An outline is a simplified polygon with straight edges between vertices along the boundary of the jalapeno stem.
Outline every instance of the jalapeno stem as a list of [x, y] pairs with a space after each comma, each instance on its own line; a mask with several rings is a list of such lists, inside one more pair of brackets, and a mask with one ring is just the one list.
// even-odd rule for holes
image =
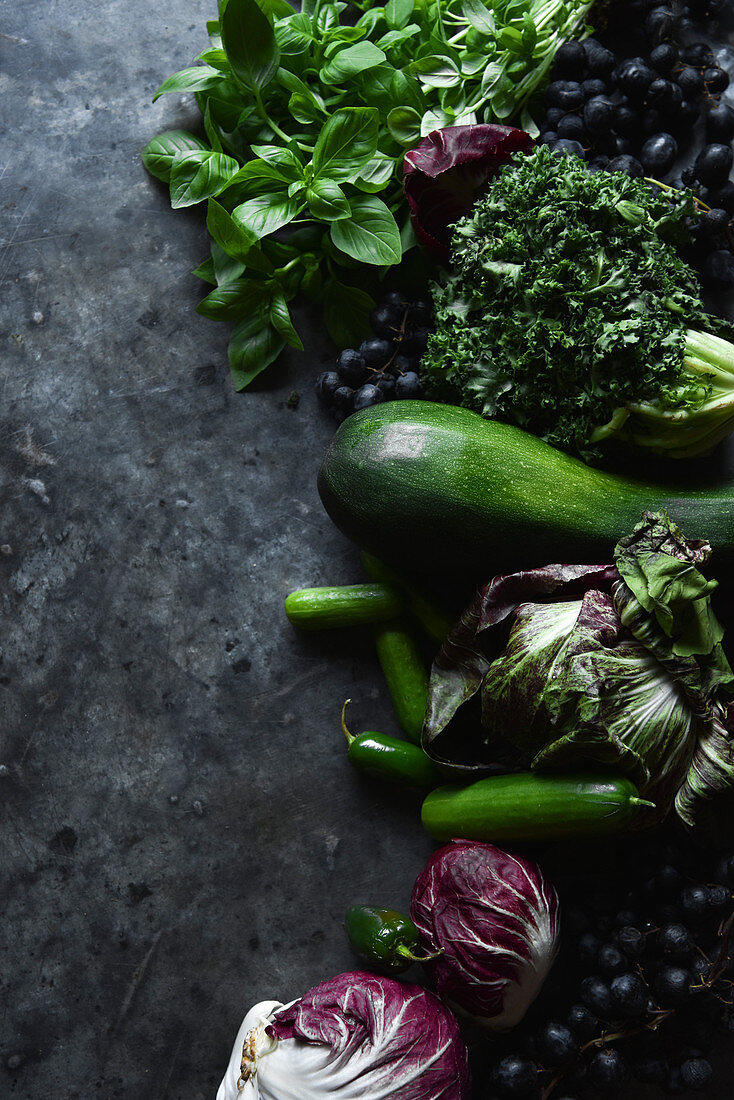
[[350, 747], [356, 738], [356, 735], [351, 734], [346, 725], [345, 718], [345, 713], [347, 705], [352, 701], [348, 697], [344, 702], [341, 714], [341, 724], [342, 730]]

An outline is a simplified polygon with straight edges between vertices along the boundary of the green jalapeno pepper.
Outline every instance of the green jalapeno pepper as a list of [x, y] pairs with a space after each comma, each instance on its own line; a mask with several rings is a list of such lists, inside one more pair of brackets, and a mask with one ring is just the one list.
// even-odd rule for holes
[[345, 926], [351, 946], [360, 959], [373, 968], [390, 973], [399, 973], [414, 963], [437, 957], [441, 952], [420, 954], [419, 931], [410, 918], [394, 910], [366, 905], [355, 905], [348, 910], [345, 919]]
[[351, 734], [346, 726], [345, 719], [346, 706], [351, 700], [346, 700], [342, 710], [341, 725], [348, 743], [348, 757], [351, 764], [359, 770], [371, 776], [408, 786], [423, 788], [436, 786], [442, 782], [442, 777], [436, 766], [420, 747], [404, 740], [377, 732], [366, 731], [358, 735]]

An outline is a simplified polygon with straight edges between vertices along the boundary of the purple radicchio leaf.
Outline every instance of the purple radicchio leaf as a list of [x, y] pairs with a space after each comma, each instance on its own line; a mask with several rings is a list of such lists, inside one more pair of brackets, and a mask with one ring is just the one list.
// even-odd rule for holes
[[[317, 985], [294, 1003], [276, 1012], [266, 1032], [278, 1042], [274, 1052], [261, 1060], [258, 1079], [261, 1100], [307, 1100], [333, 1094], [344, 1100], [371, 1100], [375, 1098], [402, 1100], [468, 1100], [470, 1089], [468, 1057], [456, 1019], [437, 997], [421, 987], [360, 970], [338, 975]], [[278, 1059], [287, 1057], [290, 1077], [301, 1062], [309, 1067], [307, 1075], [289, 1085], [278, 1068]]]
[[412, 893], [411, 916], [427, 945], [444, 953], [425, 964], [434, 978], [438, 994], [460, 1012], [493, 1030], [504, 1030], [518, 1023], [540, 990], [557, 952], [559, 931], [559, 909], [557, 895], [536, 864], [489, 844], [456, 840], [436, 851], [416, 881]]
[[459, 621], [450, 631], [435, 659], [431, 673], [428, 704], [422, 739], [423, 747], [429, 755], [459, 772], [484, 771], [486, 767], [474, 764], [470, 759], [458, 761], [451, 750], [452, 733], [447, 727], [462, 706], [478, 693], [492, 663], [500, 653], [507, 637], [506, 625], [521, 603], [531, 600], [575, 597], [594, 587], [609, 590], [618, 575], [614, 566], [550, 565], [534, 570], [497, 576], [479, 590]]
[[511, 127], [493, 124], [473, 124], [448, 127], [430, 132], [404, 159], [404, 188], [414, 230], [419, 241], [445, 261], [450, 257], [450, 227], [468, 213], [488, 182], [503, 165], [510, 162], [515, 151], [529, 153], [534, 147], [534, 140], [524, 131]]

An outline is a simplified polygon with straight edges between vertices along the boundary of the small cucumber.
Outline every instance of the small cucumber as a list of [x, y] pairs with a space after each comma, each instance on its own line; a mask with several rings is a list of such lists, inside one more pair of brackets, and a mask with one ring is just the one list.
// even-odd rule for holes
[[378, 656], [388, 687], [399, 724], [411, 741], [420, 745], [422, 729], [428, 702], [429, 672], [415, 636], [408, 625], [402, 619], [374, 625], [373, 631]]
[[285, 601], [286, 616], [292, 624], [302, 629], [315, 630], [369, 624], [394, 618], [404, 610], [404, 601], [399, 591], [390, 585], [378, 583], [358, 584], [360, 585], [336, 586], [302, 589], [289, 594]]
[[433, 790], [422, 803], [422, 823], [436, 840], [465, 839], [497, 843], [591, 837], [618, 833], [643, 826], [645, 808], [655, 804], [640, 798], [634, 785], [626, 778], [592, 774], [568, 775], [545, 775], [530, 772], [488, 777], [466, 786], [446, 785]]

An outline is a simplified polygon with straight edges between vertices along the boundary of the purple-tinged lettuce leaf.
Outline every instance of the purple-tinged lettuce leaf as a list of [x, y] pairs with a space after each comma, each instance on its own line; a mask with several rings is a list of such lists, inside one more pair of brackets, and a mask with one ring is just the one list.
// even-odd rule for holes
[[[539, 769], [588, 770], [589, 765], [625, 774], [658, 809], [644, 823], [662, 819], [674, 806], [681, 819], [692, 825], [698, 804], [734, 783], [734, 678], [721, 646], [723, 631], [711, 608], [710, 595], [716, 585], [699, 571], [710, 553], [707, 542], [686, 540], [666, 514], [645, 514], [642, 524], [615, 549], [616, 567], [557, 566], [494, 578], [476, 597], [441, 649], [432, 670], [423, 744], [428, 754], [461, 772], [486, 767], [487, 760], [500, 759], [507, 742], [514, 748], [519, 763]], [[465, 702], [478, 693], [481, 700], [483, 737], [475, 740], [475, 759], [452, 755], [452, 721]]]
[[324, 1100], [331, 1096], [352, 1100], [468, 1100], [470, 1093], [469, 1059], [455, 1018], [436, 996], [418, 986], [356, 970], [327, 979], [287, 1006], [271, 1001], [250, 1011], [242, 1023], [217, 1100]]
[[413, 149], [406, 154], [404, 161], [404, 188], [413, 227], [419, 241], [444, 260], [449, 260], [451, 226], [468, 213], [488, 182], [504, 164], [510, 162], [514, 152], [530, 152], [534, 146], [534, 140], [524, 131], [511, 127], [493, 124], [456, 125], [432, 131]]
[[436, 851], [414, 884], [410, 914], [427, 945], [444, 953], [425, 964], [434, 978], [438, 994], [459, 1011], [492, 1030], [504, 1030], [518, 1023], [540, 990], [558, 949], [559, 911], [557, 895], [536, 864], [489, 844], [456, 840]]

